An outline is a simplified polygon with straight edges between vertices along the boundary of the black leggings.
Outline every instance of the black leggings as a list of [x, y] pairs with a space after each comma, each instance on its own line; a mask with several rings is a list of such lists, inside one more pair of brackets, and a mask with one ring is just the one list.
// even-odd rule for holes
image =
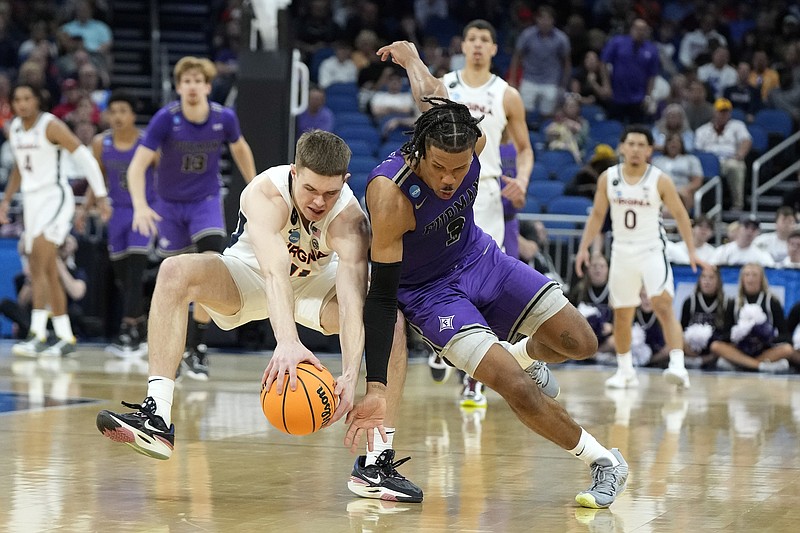
[[144, 313], [143, 274], [147, 266], [147, 256], [142, 254], [131, 254], [119, 259], [112, 261], [112, 266], [118, 286], [122, 292], [123, 302], [123, 318], [140, 318]]

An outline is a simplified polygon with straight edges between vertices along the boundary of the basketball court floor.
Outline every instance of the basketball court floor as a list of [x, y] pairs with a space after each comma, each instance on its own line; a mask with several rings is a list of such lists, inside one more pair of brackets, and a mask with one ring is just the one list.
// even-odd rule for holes
[[[358, 499], [345, 487], [355, 458], [342, 444], [345, 429], [343, 423], [306, 437], [287, 436], [268, 426], [259, 405], [259, 385], [267, 356], [212, 353], [209, 383], [183, 381], [177, 388], [173, 415], [177, 430], [175, 454], [169, 461], [155, 461], [102, 437], [95, 427], [95, 414], [102, 409], [123, 409], [119, 400], [140, 403], [146, 388], [146, 362], [114, 359], [93, 346], [66, 360], [12, 358], [9, 340], [0, 345], [0, 532], [248, 532], [252, 531], [387, 532], [581, 532], [796, 531], [800, 520], [800, 377], [692, 373], [692, 389], [684, 393], [673, 391], [656, 372], [642, 372], [638, 391], [604, 392], [603, 379], [612, 372], [607, 367], [579, 366], [554, 367], [563, 390], [560, 400], [575, 419], [607, 446], [620, 448], [632, 468], [627, 490], [608, 510], [580, 509], [572, 498], [589, 484], [589, 470], [583, 463], [523, 427], [498, 395], [490, 391], [486, 412], [460, 410], [455, 375], [447, 384], [434, 384], [423, 360], [412, 360], [395, 446], [399, 457], [413, 456], [399, 471], [424, 488], [423, 504], [407, 504]], [[320, 358], [337, 375], [340, 365], [335, 354]]]

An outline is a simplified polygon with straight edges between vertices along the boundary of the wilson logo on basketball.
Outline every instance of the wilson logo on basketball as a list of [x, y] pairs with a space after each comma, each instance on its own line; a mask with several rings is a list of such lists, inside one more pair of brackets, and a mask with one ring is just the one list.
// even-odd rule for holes
[[324, 427], [328, 425], [330, 421], [332, 414], [332, 410], [330, 401], [326, 392], [321, 385], [316, 391], [323, 405], [323, 411], [321, 415], [323, 420], [322, 425]]

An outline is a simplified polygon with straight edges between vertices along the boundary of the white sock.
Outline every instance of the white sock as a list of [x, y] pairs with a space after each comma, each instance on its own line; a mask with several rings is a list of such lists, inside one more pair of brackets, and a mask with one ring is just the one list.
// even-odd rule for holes
[[30, 333], [35, 335], [40, 339], [47, 339], [47, 323], [49, 316], [49, 312], [45, 309], [33, 309], [31, 313], [31, 320]]
[[581, 427], [581, 435], [577, 446], [571, 450], [569, 452], [583, 461], [590, 466], [600, 458], [605, 458], [611, 461], [612, 466], [616, 466], [620, 463], [615, 456], [607, 449], [598, 443], [595, 438]]
[[387, 438], [387, 442], [384, 442], [380, 433], [376, 427], [374, 430], [374, 438], [373, 451], [369, 451], [367, 446], [366, 458], [365, 465], [370, 465], [375, 464], [378, 457], [384, 450], [392, 449], [393, 439], [395, 432], [395, 428], [385, 427], [385, 430]]
[[623, 353], [618, 353], [617, 355], [618, 371], [626, 375], [630, 375], [635, 373], [633, 366], [633, 360], [632, 355], [630, 351]]
[[684, 358], [684, 353], [682, 349], [674, 349], [669, 351], [669, 366], [678, 367], [682, 368], [685, 367]]
[[174, 380], [166, 377], [158, 376], [150, 376], [148, 382], [148, 387], [147, 396], [152, 397], [156, 404], [156, 414], [162, 417], [169, 428], [171, 422], [171, 407], [173, 400], [173, 396], [175, 384]]
[[527, 337], [513, 344], [503, 341], [499, 342], [514, 358], [523, 369], [528, 368], [533, 363], [533, 359], [527, 354], [527, 343], [528, 339]]
[[70, 342], [74, 342], [74, 335], [71, 327], [71, 323], [68, 314], [61, 315], [52, 317], [52, 320], [54, 331], [57, 337], [62, 340], [66, 340]]

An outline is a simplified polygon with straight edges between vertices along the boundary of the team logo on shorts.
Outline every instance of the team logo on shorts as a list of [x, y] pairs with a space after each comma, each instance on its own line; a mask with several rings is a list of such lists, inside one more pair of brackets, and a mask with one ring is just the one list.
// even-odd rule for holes
[[300, 233], [297, 229], [294, 229], [290, 230], [288, 239], [292, 244], [296, 244], [300, 239]]
[[438, 316], [440, 323], [440, 327], [439, 332], [442, 332], [444, 330], [454, 330], [453, 322], [454, 314], [449, 316]]
[[420, 196], [421, 192], [421, 188], [417, 185], [413, 185], [409, 188], [409, 192], [412, 198], [416, 198]]

